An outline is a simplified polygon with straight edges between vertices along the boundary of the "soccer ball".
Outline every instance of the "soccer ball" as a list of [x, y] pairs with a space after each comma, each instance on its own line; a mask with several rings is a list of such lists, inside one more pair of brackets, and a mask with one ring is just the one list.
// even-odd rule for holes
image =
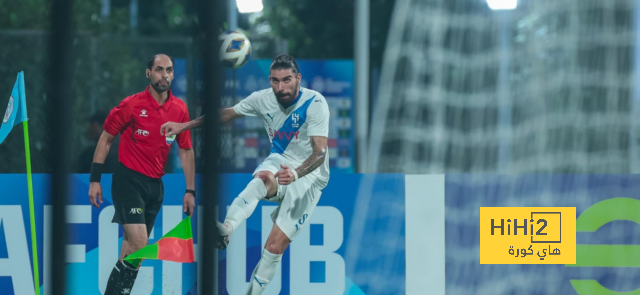
[[229, 31], [220, 35], [219, 40], [222, 42], [220, 50], [220, 59], [225, 66], [234, 69], [240, 68], [247, 62], [251, 55], [251, 44], [248, 38], [242, 33], [235, 31]]

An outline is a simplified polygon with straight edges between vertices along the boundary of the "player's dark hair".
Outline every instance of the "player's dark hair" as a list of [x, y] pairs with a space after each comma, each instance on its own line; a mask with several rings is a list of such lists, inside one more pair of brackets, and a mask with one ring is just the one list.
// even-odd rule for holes
[[147, 68], [151, 71], [155, 62], [155, 60], [158, 56], [159, 55], [166, 55], [171, 60], [172, 64], [173, 67], [174, 65], [174, 59], [170, 56], [166, 54], [156, 54], [150, 57], [149, 58], [147, 64]]
[[283, 55], [279, 55], [274, 58], [270, 67], [270, 70], [274, 70], [291, 69], [293, 73], [294, 74], [298, 74], [299, 72], [298, 66], [295, 60], [292, 56], [285, 54], [281, 54]]

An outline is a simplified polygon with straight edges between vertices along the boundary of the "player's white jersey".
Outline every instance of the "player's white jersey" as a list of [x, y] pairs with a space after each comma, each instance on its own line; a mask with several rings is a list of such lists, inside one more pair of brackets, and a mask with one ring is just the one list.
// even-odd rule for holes
[[[262, 119], [272, 145], [271, 152], [280, 154], [287, 160], [291, 169], [298, 168], [312, 153], [312, 149], [309, 136], [321, 136], [328, 137], [330, 112], [325, 98], [318, 92], [300, 86], [300, 94], [290, 106], [285, 108], [278, 103], [275, 94], [271, 88], [255, 92], [234, 106], [234, 111], [238, 114], [249, 116], [257, 116]], [[324, 163], [305, 177], [309, 177], [323, 189], [327, 184], [329, 179], [329, 156], [327, 151]]]

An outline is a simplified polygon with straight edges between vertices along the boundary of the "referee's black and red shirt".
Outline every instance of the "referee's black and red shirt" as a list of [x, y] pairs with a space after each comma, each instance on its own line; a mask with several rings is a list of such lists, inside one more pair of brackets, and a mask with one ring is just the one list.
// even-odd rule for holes
[[[121, 135], [118, 153], [120, 162], [128, 168], [152, 178], [161, 178], [164, 174], [164, 168], [167, 161], [169, 150], [175, 138], [168, 138], [160, 134], [161, 125], [169, 121], [178, 122], [186, 122], [190, 120], [186, 104], [181, 100], [172, 95], [169, 89], [167, 100], [161, 107], [150, 93], [148, 88], [144, 91], [130, 96], [121, 101], [119, 105], [111, 110], [104, 124], [104, 130], [114, 136]], [[176, 136], [175, 140], [180, 148], [187, 149], [192, 147], [190, 130], [186, 130]]]

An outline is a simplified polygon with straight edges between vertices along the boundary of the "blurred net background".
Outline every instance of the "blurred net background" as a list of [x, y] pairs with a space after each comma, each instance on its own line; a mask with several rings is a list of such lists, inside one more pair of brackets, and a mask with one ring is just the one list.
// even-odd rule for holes
[[[445, 224], [446, 232], [446, 294], [576, 294], [568, 279], [595, 279], [612, 290], [626, 291], [638, 288], [631, 277], [639, 275], [636, 268], [567, 268], [563, 265], [540, 267], [529, 265], [479, 265], [479, 207], [486, 206], [576, 206], [578, 215], [597, 202], [614, 197], [637, 198], [632, 177], [586, 176], [581, 174], [626, 174], [638, 172], [638, 51], [638, 1], [545, 0], [519, 1], [516, 10], [493, 10], [482, 0], [397, 0], [392, 18], [371, 119], [368, 173], [446, 174]], [[353, 232], [372, 233], [385, 245], [352, 249], [350, 259], [365, 261], [374, 254], [386, 261], [399, 259], [389, 255], [399, 243], [393, 238], [404, 230], [403, 225], [389, 221], [381, 225], [376, 221], [398, 218], [387, 202], [369, 202], [367, 192], [374, 184], [361, 184], [357, 202], [368, 206], [359, 225], [352, 225]], [[578, 244], [637, 244], [638, 228], [630, 223], [615, 222], [594, 233], [577, 233]], [[384, 294], [384, 285], [375, 283], [378, 274], [397, 279], [385, 266], [374, 267], [371, 273], [358, 278], [370, 282], [374, 293]], [[610, 264], [615, 259], [608, 257], [603, 260]]]
[[622, 173], [637, 172], [637, 137], [635, 113], [637, 95], [634, 87], [637, 51], [636, 20], [637, 1], [594, 1], [574, 0], [552, 1], [519, 1], [516, 10], [491, 10], [484, 0], [398, 0], [393, 16], [375, 111], [372, 117], [371, 144], [372, 171], [383, 172], [426, 173], [482, 172], [499, 173]]
[[[398, 0], [393, 13], [370, 130], [369, 171], [378, 173], [447, 174], [445, 207], [446, 243], [446, 294], [576, 294], [568, 279], [593, 279], [616, 291], [634, 290], [638, 287], [631, 277], [639, 275], [636, 268], [567, 268], [563, 265], [544, 267], [529, 265], [479, 265], [478, 208], [484, 206], [576, 206], [578, 215], [597, 202], [614, 197], [637, 198], [635, 183], [629, 176], [608, 175], [638, 173], [638, 51], [638, 1], [545, 0], [519, 1], [516, 10], [491, 10], [484, 0]], [[615, 222], [594, 233], [577, 233], [578, 244], [637, 244], [638, 228], [631, 223]], [[386, 218], [389, 204], [370, 203], [364, 226], [354, 228], [365, 232], [379, 220]], [[388, 221], [379, 232], [378, 239], [388, 241], [405, 228]], [[372, 247], [354, 255], [360, 260], [369, 255], [383, 254], [395, 246], [388, 242], [382, 249]], [[369, 200], [365, 190], [372, 185], [363, 184], [358, 199]], [[383, 266], [375, 271], [393, 277]]]

